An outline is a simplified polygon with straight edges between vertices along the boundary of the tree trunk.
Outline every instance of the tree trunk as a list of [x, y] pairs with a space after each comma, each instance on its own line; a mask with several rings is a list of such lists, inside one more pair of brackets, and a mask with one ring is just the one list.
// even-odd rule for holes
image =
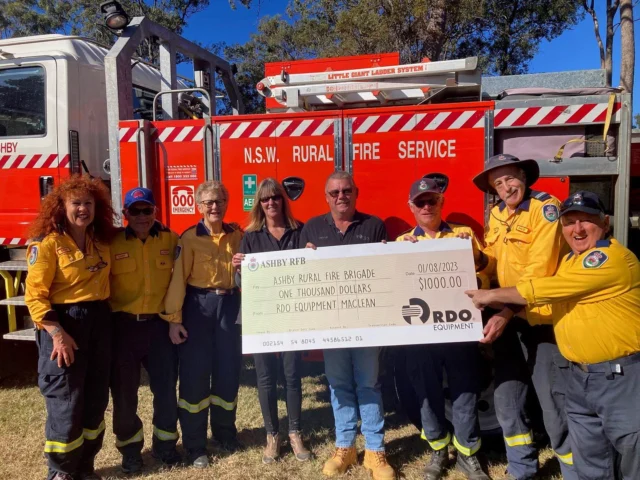
[[611, 4], [613, 0], [606, 0], [607, 7], [606, 14], [606, 27], [605, 60], [606, 82], [607, 86], [612, 86], [612, 67], [613, 45], [614, 33], [615, 35], [614, 26], [614, 17], [620, 0], [615, 1], [613, 7]]
[[623, 89], [628, 93], [633, 93], [634, 79], [635, 54], [634, 33], [633, 6], [633, 0], [621, 0], [620, 9], [621, 53], [622, 51], [621, 62], [620, 83]]

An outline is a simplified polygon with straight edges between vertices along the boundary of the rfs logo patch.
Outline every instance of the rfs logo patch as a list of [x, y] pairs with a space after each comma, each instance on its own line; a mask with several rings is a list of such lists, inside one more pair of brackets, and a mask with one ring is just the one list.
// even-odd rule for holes
[[593, 268], [597, 268], [601, 266], [608, 260], [608, 256], [600, 250], [595, 250], [586, 256], [583, 261], [583, 267], [588, 269]]
[[259, 267], [259, 265], [255, 258], [251, 258], [249, 261], [248, 266], [249, 271], [253, 272], [257, 270]]
[[29, 265], [33, 265], [36, 263], [38, 256], [38, 247], [36, 246], [32, 246], [28, 257], [28, 261]]
[[554, 222], [558, 219], [559, 213], [558, 214], [558, 209], [555, 205], [551, 204], [549, 205], [545, 205], [541, 208], [543, 208], [543, 215], [546, 220], [550, 222]]

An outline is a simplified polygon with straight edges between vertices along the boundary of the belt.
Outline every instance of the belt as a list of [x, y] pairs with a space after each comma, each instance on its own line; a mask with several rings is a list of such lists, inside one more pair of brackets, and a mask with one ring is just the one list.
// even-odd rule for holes
[[609, 361], [592, 364], [585, 364], [572, 362], [573, 365], [585, 373], [605, 373], [609, 375], [616, 374], [623, 374], [623, 367], [629, 365], [640, 362], [640, 352], [634, 354]]
[[192, 285], [188, 285], [188, 289], [189, 288], [193, 289], [202, 293], [212, 293], [220, 296], [231, 295], [238, 293], [238, 288], [227, 289], [219, 288], [205, 288], [197, 287]]
[[155, 314], [134, 314], [127, 312], [118, 312], [118, 315], [124, 317], [128, 320], [132, 320], [136, 321], [141, 322], [153, 319], [157, 315]]

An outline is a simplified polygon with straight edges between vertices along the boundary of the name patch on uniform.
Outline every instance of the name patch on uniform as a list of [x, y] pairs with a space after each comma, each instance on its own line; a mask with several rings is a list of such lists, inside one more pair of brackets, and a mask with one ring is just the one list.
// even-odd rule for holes
[[32, 246], [28, 257], [28, 261], [29, 265], [33, 265], [36, 263], [38, 255], [38, 247], [36, 246]]
[[160, 250], [160, 255], [169, 255], [169, 250]]
[[58, 254], [59, 255], [63, 255], [68, 253], [71, 251], [70, 248], [66, 247], [61, 247], [56, 250]]
[[123, 252], [125, 253], [120, 253], [115, 255], [115, 260], [119, 260], [129, 258], [129, 253], [127, 252]]
[[556, 222], [559, 216], [558, 209], [556, 205], [550, 204], [549, 205], [545, 205], [542, 207], [543, 213], [544, 218], [551, 223]]
[[181, 252], [182, 247], [180, 246], [176, 246], [175, 251], [174, 258], [176, 261], [179, 257]]
[[583, 263], [583, 268], [597, 268], [601, 266], [608, 260], [608, 256], [604, 252], [600, 250], [595, 250], [589, 254], [584, 258]]
[[517, 231], [527, 234], [530, 233], [530, 229], [526, 227], [519, 225], [517, 225], [516, 228]]

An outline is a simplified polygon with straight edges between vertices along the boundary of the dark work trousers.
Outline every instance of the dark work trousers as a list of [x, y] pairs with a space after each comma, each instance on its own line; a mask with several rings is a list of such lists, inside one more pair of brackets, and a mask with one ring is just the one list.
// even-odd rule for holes
[[571, 364], [568, 375], [566, 406], [571, 440], [577, 473], [580, 479], [591, 480], [615, 479], [616, 451], [619, 456], [619, 470], [623, 480], [633, 480], [640, 479], [640, 353], [637, 354], [612, 361], [589, 365], [586, 372], [576, 365]]
[[255, 354], [254, 356], [257, 379], [258, 395], [266, 432], [272, 435], [279, 433], [279, 422], [277, 406], [277, 385], [279, 365], [282, 364], [284, 373], [289, 432], [298, 432], [302, 429], [300, 423], [302, 398], [300, 368], [301, 362], [301, 352], [285, 352], [279, 354], [273, 353]]
[[235, 425], [239, 379], [242, 355], [241, 346], [240, 325], [236, 324], [240, 306], [240, 295], [236, 292], [226, 295], [217, 295], [215, 291], [198, 288], [188, 285], [182, 313], [184, 327], [187, 331], [189, 337], [179, 347], [179, 376], [180, 380], [178, 410], [183, 437], [183, 444], [192, 458], [206, 453], [207, 429], [207, 413], [210, 407], [211, 426], [213, 437], [222, 442], [235, 438], [237, 431]]
[[496, 414], [504, 434], [508, 464], [508, 472], [518, 479], [529, 479], [534, 477], [538, 469], [538, 453], [533, 441], [531, 423], [526, 411], [529, 380], [532, 382], [542, 410], [545, 429], [550, 439], [551, 445], [559, 461], [564, 480], [572, 480], [578, 478], [575, 472], [569, 438], [565, 407], [566, 374], [568, 365], [559, 352], [551, 325], [530, 326], [527, 321], [515, 316], [509, 323], [501, 336], [492, 344], [495, 360], [495, 391], [494, 395]]
[[[407, 347], [406, 361], [408, 374], [412, 381], [421, 406], [421, 415], [423, 434], [433, 450], [440, 450], [447, 447], [452, 441], [457, 450], [467, 456], [475, 454], [481, 446], [477, 408], [479, 385], [479, 374], [478, 367], [480, 360], [477, 342], [435, 344]], [[447, 388], [452, 405], [452, 421], [454, 433], [453, 439], [445, 415], [445, 400], [447, 396], [443, 384], [443, 371], [446, 372]]]
[[123, 312], [112, 313], [113, 323], [113, 352], [111, 382], [111, 391], [113, 402], [113, 429], [116, 436], [116, 446], [123, 455], [139, 455], [144, 445], [144, 436], [142, 422], [137, 414], [138, 398], [138, 390], [140, 383], [141, 365], [145, 368], [149, 375], [150, 388], [153, 394], [153, 450], [160, 455], [174, 451], [178, 437], [177, 428], [177, 402], [176, 389], [178, 370], [177, 346], [173, 345], [169, 337], [169, 323], [156, 316], [142, 321], [136, 320], [136, 316]]
[[38, 367], [38, 381], [40, 390], [45, 398], [47, 413], [45, 432], [45, 455], [48, 460], [49, 471], [48, 479], [52, 479], [58, 472], [74, 475], [93, 472], [95, 457], [102, 446], [105, 427], [104, 415], [109, 399], [109, 374], [111, 358], [111, 331], [110, 308], [106, 300], [53, 306], [61, 326], [74, 340], [79, 348], [74, 353], [74, 362], [68, 367], [58, 367], [57, 360], [49, 360], [53, 350], [53, 340], [45, 330], [38, 330], [35, 335], [39, 352]]

